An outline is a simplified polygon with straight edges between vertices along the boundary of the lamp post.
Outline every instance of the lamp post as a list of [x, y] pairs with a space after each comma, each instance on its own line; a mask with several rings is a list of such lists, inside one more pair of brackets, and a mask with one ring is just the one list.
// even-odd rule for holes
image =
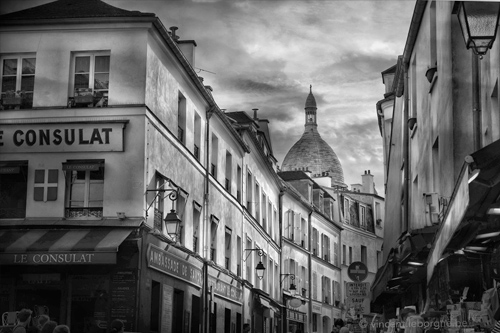
[[[257, 277], [260, 279], [258, 280], [262, 280], [264, 276], [265, 270], [266, 269], [261, 260], [260, 260], [255, 269], [256, 269]], [[244, 261], [246, 261], [248, 258], [251, 252], [256, 251], [260, 258], [261, 257], [262, 257], [264, 253], [262, 249], [255, 248], [257, 249], [246, 249], [243, 251], [249, 251]]]
[[472, 49], [475, 55], [472, 58], [472, 62], [473, 110], [473, 132], [474, 150], [476, 151], [481, 148], [482, 127], [481, 122], [481, 103], [480, 99], [481, 93], [480, 60], [492, 46], [496, 38], [500, 13], [500, 3], [496, 2], [485, 2], [467, 1], [458, 3], [458, 7], [457, 14], [461, 29], [467, 49]]

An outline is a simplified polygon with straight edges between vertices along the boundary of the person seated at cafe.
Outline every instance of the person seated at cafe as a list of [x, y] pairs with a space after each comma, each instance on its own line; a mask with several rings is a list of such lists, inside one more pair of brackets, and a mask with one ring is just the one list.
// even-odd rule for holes
[[31, 320], [32, 311], [30, 309], [22, 308], [17, 315], [18, 320], [18, 324], [13, 328], [12, 333], [26, 333], [28, 327]]
[[66, 325], [59, 325], [54, 328], [53, 333], [70, 333], [70, 330], [68, 326]]
[[40, 332], [41, 333], [53, 333], [54, 330], [57, 325], [58, 327], [58, 323], [54, 321], [47, 321], [43, 326]]

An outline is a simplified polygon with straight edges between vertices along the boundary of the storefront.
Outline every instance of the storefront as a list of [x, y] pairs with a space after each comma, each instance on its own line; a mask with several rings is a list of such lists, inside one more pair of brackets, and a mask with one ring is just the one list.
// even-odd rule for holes
[[186, 333], [193, 332], [197, 333], [201, 331], [203, 309], [202, 302], [203, 270], [203, 263], [201, 258], [185, 252], [173, 246], [162, 242], [152, 235], [147, 234], [144, 238], [148, 241], [144, 245], [146, 249], [145, 256], [146, 267], [142, 271], [141, 279], [144, 283], [141, 289], [141, 301], [139, 326], [139, 331], [152, 331], [165, 333], [178, 332]]
[[80, 333], [93, 332], [106, 332], [108, 323], [114, 319], [124, 319], [126, 331], [136, 331], [137, 279], [139, 256], [139, 250], [137, 240], [138, 228], [107, 228], [103, 227], [83, 228], [36, 228], [32, 226], [28, 229], [0, 229], [0, 264], [2, 268], [0, 275], [1, 286], [0, 293], [0, 308], [2, 312], [17, 311], [24, 307], [34, 310], [34, 316], [48, 314], [52, 320], [69, 325], [72, 332]]
[[287, 308], [286, 311], [287, 330], [286, 332], [294, 333], [299, 332], [305, 332], [307, 314], [306, 313], [291, 309]]

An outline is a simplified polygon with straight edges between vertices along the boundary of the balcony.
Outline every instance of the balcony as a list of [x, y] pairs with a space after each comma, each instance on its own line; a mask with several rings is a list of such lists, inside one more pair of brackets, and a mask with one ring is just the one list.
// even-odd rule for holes
[[4, 93], [1, 97], [1, 104], [3, 108], [7, 110], [10, 109], [18, 110], [21, 109], [31, 109], [33, 102], [33, 92], [27, 92], [19, 90], [15, 91], [11, 90]]
[[76, 88], [73, 97], [68, 97], [68, 105], [67, 103], [68, 108], [77, 107], [108, 107], [108, 91], [92, 91], [92, 88]]
[[103, 215], [103, 207], [90, 207], [84, 208], [80, 207], [74, 208], [68, 208], [68, 206], [65, 210], [65, 217], [70, 218], [92, 217], [97, 218], [101, 218]]

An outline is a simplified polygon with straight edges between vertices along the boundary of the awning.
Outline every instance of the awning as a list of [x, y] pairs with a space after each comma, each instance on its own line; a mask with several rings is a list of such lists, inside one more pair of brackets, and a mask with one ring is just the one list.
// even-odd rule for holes
[[118, 247], [134, 229], [130, 228], [95, 228], [91, 229], [18, 229], [0, 230], [0, 265], [78, 265], [101, 264], [115, 264]]

